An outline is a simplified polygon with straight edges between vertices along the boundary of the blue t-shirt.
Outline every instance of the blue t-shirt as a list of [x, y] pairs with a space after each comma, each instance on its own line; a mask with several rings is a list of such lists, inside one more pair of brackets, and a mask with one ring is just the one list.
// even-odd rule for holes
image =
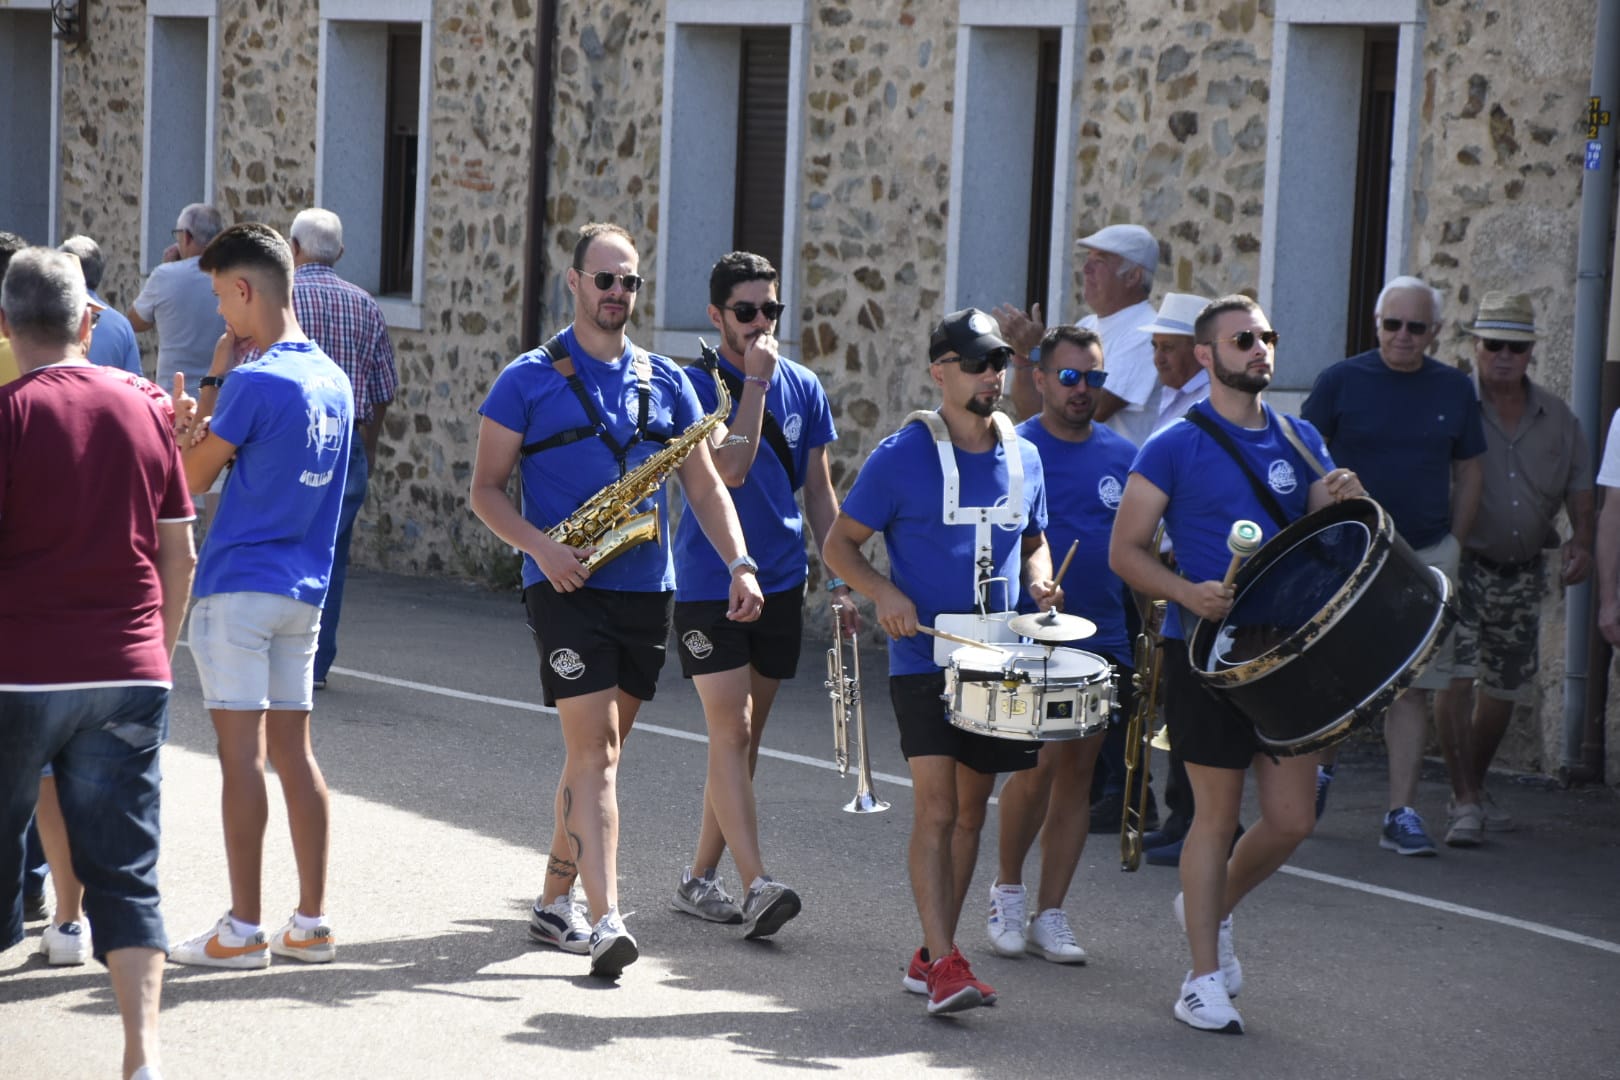
[[[525, 446], [592, 424], [575, 394], [544, 352], [537, 349], [517, 357], [499, 374], [479, 413], [520, 435]], [[602, 438], [594, 436], [522, 456], [520, 466], [523, 517], [537, 528], [548, 531], [621, 476], [614, 452]], [[611, 364], [591, 357], [578, 346], [571, 327], [560, 334], [584, 387], [609, 434], [623, 447], [634, 436], [639, 412], [639, 389], [628, 341], [622, 355]], [[653, 496], [636, 505], [641, 512], [656, 507], [660, 520], [660, 541], [637, 544], [593, 570], [587, 586], [606, 590], [664, 592], [674, 589], [674, 572], [667, 541], [668, 511], [666, 491], [662, 485]], [[703, 411], [688, 379], [677, 364], [665, 357], [652, 355], [647, 433], [662, 440], [678, 436], [701, 418]], [[626, 468], [631, 470], [664, 448], [650, 438], [635, 442], [626, 453]], [[538, 566], [525, 552], [522, 581], [525, 589], [545, 579]]]
[[343, 371], [314, 342], [282, 342], [232, 371], [220, 389], [210, 431], [237, 447], [235, 459], [200, 554], [193, 593], [198, 598], [218, 593], [259, 592], [285, 596], [323, 607], [329, 580], [353, 434], [352, 386]]
[[[939, 613], [969, 613], [977, 610], [974, 582], [975, 525], [943, 522], [943, 472], [932, 434], [926, 425], [914, 421], [887, 438], [869, 455], [841, 509], [846, 515], [885, 536], [892, 582], [915, 604], [919, 624], [932, 627]], [[993, 576], [1003, 576], [1016, 588], [1021, 576], [1021, 538], [1039, 536], [1046, 526], [1047, 502], [1040, 456], [1034, 445], [1020, 437], [1017, 443], [1024, 474], [1023, 501], [1027, 518], [1025, 528], [993, 527], [992, 533]], [[960, 506], [993, 506], [1006, 501], [1009, 484], [1005, 450], [999, 443], [991, 452], [971, 453], [952, 447], [960, 477]], [[933, 638], [922, 634], [889, 641], [890, 675], [922, 674], [940, 671], [933, 659]]]
[[[1092, 424], [1090, 438], [1078, 443], [1062, 440], [1048, 432], [1037, 415], [1018, 426], [1018, 433], [1037, 447], [1049, 493], [1047, 537], [1055, 572], [1074, 540], [1080, 543], [1062, 583], [1065, 595], [1064, 611], [1091, 619], [1097, 626], [1096, 635], [1070, 644], [1130, 664], [1131, 648], [1126, 628], [1123, 581], [1108, 566], [1108, 553], [1114, 520], [1137, 449], [1133, 443], [1104, 425]], [[1038, 609], [1025, 590], [1018, 609], [1029, 613]]]
[[[1183, 417], [1154, 434], [1140, 449], [1131, 468], [1170, 497], [1164, 520], [1181, 575], [1194, 583], [1223, 579], [1232, 558], [1226, 542], [1234, 521], [1248, 519], [1259, 526], [1266, 541], [1282, 529], [1263, 504], [1233, 458], [1208, 434]], [[1212, 420], [1232, 438], [1249, 470], [1264, 481], [1290, 522], [1306, 514], [1310, 487], [1318, 477], [1279, 430], [1273, 409], [1263, 405], [1267, 425], [1253, 431], [1225, 421], [1206, 399], [1192, 408]], [[1318, 432], [1310, 423], [1295, 419], [1293, 426], [1298, 436], [1328, 470], [1335, 467]], [[1178, 605], [1171, 604], [1165, 622], [1165, 637], [1183, 638]], [[1197, 617], [1188, 616], [1188, 627]]]
[[1341, 466], [1354, 470], [1370, 496], [1382, 504], [1405, 540], [1416, 549], [1439, 542], [1450, 529], [1451, 463], [1481, 455], [1486, 447], [1478, 399], [1470, 380], [1459, 371], [1428, 356], [1414, 373], [1391, 370], [1375, 348], [1335, 364], [1321, 373], [1300, 413], [1320, 430]]
[[[814, 374], [801, 365], [780, 357], [765, 400], [766, 409], [776, 418], [790, 451], [794, 472], [789, 478], [777, 453], [762, 435], [753, 464], [741, 486], [729, 489], [740, 521], [750, 556], [760, 565], [757, 578], [762, 591], [768, 594], [801, 587], [807, 576], [803, 516], [795, 496], [806, 475], [811, 450], [834, 441], [836, 435], [826, 394]], [[674, 548], [678, 601], [722, 600], [728, 598], [732, 576], [692, 514], [683, 512], [675, 533]], [[713, 409], [718, 401], [713, 378], [699, 365], [685, 368], [705, 412]], [[720, 367], [741, 379], [744, 373], [721, 356]], [[734, 398], [728, 422], [734, 422], [739, 404]]]

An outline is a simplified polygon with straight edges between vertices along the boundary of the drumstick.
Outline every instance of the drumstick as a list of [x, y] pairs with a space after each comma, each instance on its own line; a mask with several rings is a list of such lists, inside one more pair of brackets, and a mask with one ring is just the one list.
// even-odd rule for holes
[[982, 648], [995, 648], [987, 643], [968, 638], [951, 633], [919, 625], [918, 630], [925, 634], [963, 645]]
[[1240, 519], [1234, 522], [1227, 538], [1227, 545], [1232, 557], [1223, 581], [1223, 586], [1231, 586], [1242, 561], [1259, 550], [1263, 537], [1260, 527], [1252, 521]]
[[[1078, 538], [1071, 543], [1071, 545], [1052, 582], [1052, 588], [1055, 593], [1059, 584], [1070, 564], [1078, 546]], [[1058, 610], [1054, 607], [1049, 609], [1041, 616], [1043, 623], [1049, 625], [1055, 623]]]

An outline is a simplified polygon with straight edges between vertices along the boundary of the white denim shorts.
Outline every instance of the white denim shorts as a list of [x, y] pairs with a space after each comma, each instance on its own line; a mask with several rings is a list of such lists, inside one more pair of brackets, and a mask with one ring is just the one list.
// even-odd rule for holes
[[305, 712], [313, 708], [313, 673], [321, 610], [316, 606], [284, 596], [254, 592], [212, 594], [197, 601], [191, 613], [189, 641], [207, 708], [238, 711], [288, 710]]

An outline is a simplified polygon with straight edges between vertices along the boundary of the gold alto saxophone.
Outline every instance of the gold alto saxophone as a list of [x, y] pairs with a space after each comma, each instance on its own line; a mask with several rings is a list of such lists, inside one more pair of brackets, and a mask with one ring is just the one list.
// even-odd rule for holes
[[661, 523], [657, 506], [638, 512], [638, 505], [655, 494], [674, 470], [729, 416], [731, 397], [718, 373], [718, 358], [715, 350], [700, 338], [702, 363], [714, 381], [717, 394], [717, 407], [649, 458], [597, 492], [566, 519], [546, 531], [548, 536], [566, 546], [597, 549], [582, 564], [592, 571], [638, 544], [661, 539]]

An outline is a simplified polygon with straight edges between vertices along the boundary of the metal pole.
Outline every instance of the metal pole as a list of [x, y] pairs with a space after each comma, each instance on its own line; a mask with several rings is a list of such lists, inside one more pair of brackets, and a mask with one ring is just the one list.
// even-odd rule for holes
[[[1581, 226], [1578, 246], [1571, 407], [1581, 423], [1595, 462], [1600, 438], [1600, 407], [1610, 235], [1614, 208], [1612, 189], [1615, 171], [1616, 127], [1599, 119], [1604, 112], [1620, 111], [1620, 0], [1598, 0], [1591, 89], [1593, 127], [1589, 129], [1584, 158]], [[1587, 584], [1566, 591], [1566, 637], [1562, 768], [1567, 774], [1580, 768], [1592, 619], [1592, 588]]]

